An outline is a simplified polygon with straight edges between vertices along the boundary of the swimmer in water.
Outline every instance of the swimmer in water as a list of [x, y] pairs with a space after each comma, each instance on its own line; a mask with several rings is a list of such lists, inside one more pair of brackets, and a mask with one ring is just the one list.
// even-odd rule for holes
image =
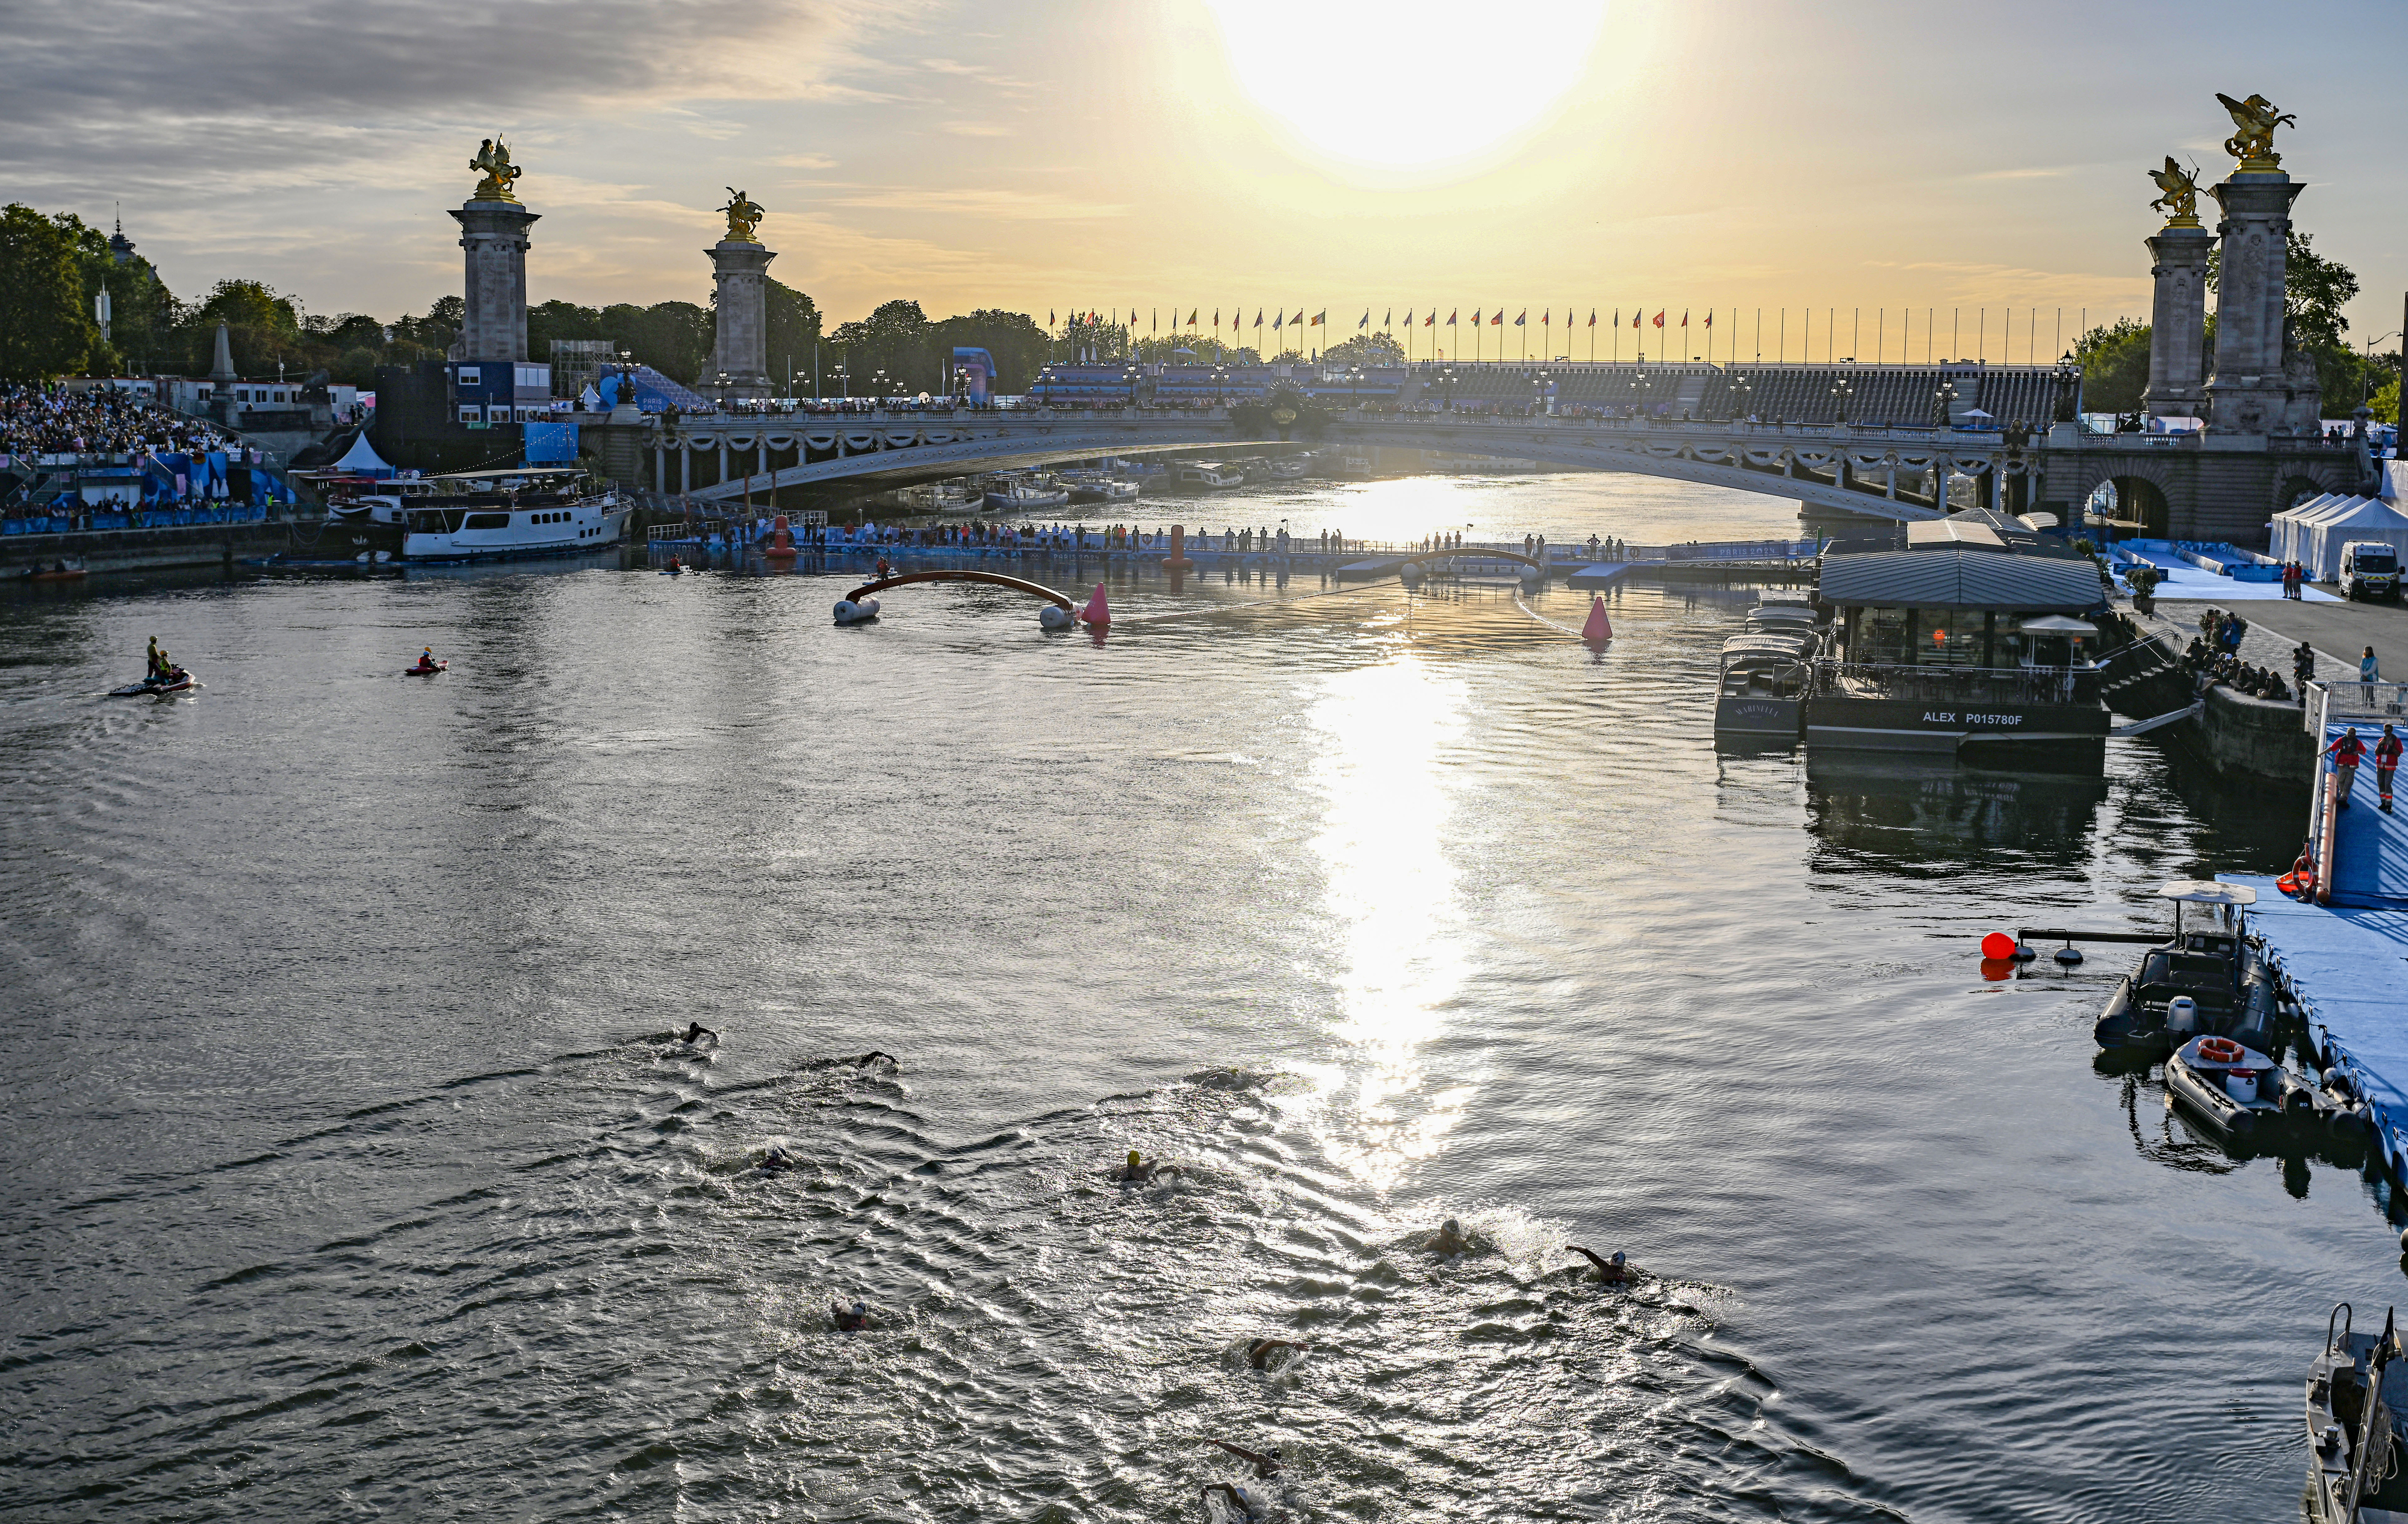
[[1464, 1233], [1457, 1220], [1450, 1218], [1442, 1225], [1439, 1232], [1426, 1241], [1423, 1246], [1428, 1251], [1449, 1256], [1469, 1252], [1475, 1246], [1470, 1237]]
[[899, 1068], [899, 1060], [882, 1051], [874, 1050], [865, 1054], [811, 1061], [804, 1068], [815, 1070], [848, 1066], [865, 1069], [879, 1061]]
[[696, 1045], [707, 1038], [715, 1045], [719, 1040], [719, 1034], [712, 1031], [702, 1026], [697, 1020], [690, 1023], [689, 1028], [680, 1040], [689, 1045]]
[[1268, 1370], [1270, 1358], [1282, 1349], [1295, 1350], [1300, 1354], [1311, 1350], [1310, 1343], [1270, 1338], [1262, 1338], [1254, 1341], [1248, 1351], [1249, 1363], [1256, 1370]]
[[798, 1168], [798, 1162], [781, 1148], [773, 1146], [767, 1152], [759, 1168], [766, 1173], [780, 1173]]
[[1127, 1155], [1125, 1164], [1113, 1172], [1113, 1177], [1125, 1183], [1150, 1183], [1160, 1174], [1183, 1174], [1179, 1166], [1167, 1164], [1157, 1160], [1150, 1161], [1142, 1160], [1141, 1150], [1132, 1149]]
[[1267, 1452], [1256, 1452], [1225, 1441], [1208, 1438], [1207, 1442], [1214, 1445], [1228, 1453], [1254, 1465], [1257, 1477], [1266, 1478], [1277, 1475], [1282, 1466], [1280, 1452], [1276, 1449]]
[[831, 1316], [837, 1330], [847, 1332], [864, 1331], [870, 1325], [872, 1318], [864, 1302], [856, 1301], [849, 1311], [838, 1303], [832, 1303]]
[[1590, 1249], [1575, 1245], [1567, 1245], [1567, 1250], [1582, 1255], [1597, 1267], [1599, 1280], [1609, 1284], [1626, 1284], [1633, 1278], [1633, 1272], [1627, 1262], [1626, 1255], [1617, 1249], [1609, 1259], [1601, 1257]]
[[1257, 1502], [1245, 1488], [1235, 1484], [1224, 1482], [1203, 1486], [1202, 1495], [1208, 1499], [1217, 1492], [1224, 1495], [1237, 1511], [1240, 1517], [1250, 1521], [1262, 1517]]

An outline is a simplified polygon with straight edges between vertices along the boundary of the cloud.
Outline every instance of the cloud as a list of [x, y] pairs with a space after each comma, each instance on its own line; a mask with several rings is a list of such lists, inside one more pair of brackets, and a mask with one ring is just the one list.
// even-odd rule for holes
[[1012, 135], [1010, 129], [996, 123], [963, 120], [939, 122], [939, 130], [952, 135], [973, 137], [1004, 137]]
[[[9, 102], [0, 168], [27, 190], [109, 178], [118, 186], [284, 180], [339, 165], [377, 166], [395, 147], [441, 124], [447, 138], [501, 131], [516, 142], [598, 106], [616, 117], [681, 101], [866, 98], [838, 76], [856, 72], [873, 37], [915, 23], [934, 0], [751, 0], [739, 7], [697, 0], [315, 0], [305, 6], [283, 0], [16, 0], [8, 7], [10, 48], [0, 55], [0, 96]], [[93, 81], [108, 80], [108, 110], [93, 110]], [[695, 130], [717, 132], [719, 120], [699, 120]]]
[[821, 170], [836, 167], [837, 161], [825, 155], [806, 153], [773, 157], [764, 162], [774, 167]]

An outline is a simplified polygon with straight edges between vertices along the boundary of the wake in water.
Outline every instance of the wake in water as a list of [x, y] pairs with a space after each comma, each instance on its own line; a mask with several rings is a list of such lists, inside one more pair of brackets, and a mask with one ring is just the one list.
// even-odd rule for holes
[[[1723, 1290], [1666, 1279], [1610, 1288], [1563, 1252], [1561, 1228], [1500, 1206], [1462, 1211], [1463, 1252], [1433, 1252], [1430, 1223], [1402, 1219], [1354, 1185], [1280, 1104], [1289, 1076], [1238, 1067], [1034, 1118], [966, 1144], [933, 1137], [891, 1061], [830, 1061], [724, 1085], [672, 1033], [362, 1111], [218, 1175], [381, 1161], [388, 1185], [368, 1228], [225, 1277], [161, 1266], [150, 1307], [58, 1324], [49, 1337], [79, 1358], [127, 1359], [168, 1303], [183, 1303], [173, 1346], [149, 1355], [153, 1399], [94, 1432], [25, 1433], [2, 1498], [21, 1507], [40, 1494], [41, 1466], [72, 1451], [122, 1511], [188, 1517], [323, 1511], [341, 1474], [371, 1509], [581, 1517], [789, 1509], [820, 1519], [1167, 1518], [1352, 1517], [1570, 1517], [1744, 1513], [1773, 1503], [1788, 1517], [1876, 1517], [1835, 1490], [1836, 1468], [1768, 1418], [1771, 1382], [1713, 1338]], [[542, 1117], [552, 1145], [463, 1148], [463, 1093], [482, 1116]], [[1129, 1147], [1168, 1166], [1136, 1181], [1114, 1178]], [[307, 1345], [258, 1340], [256, 1330], [300, 1327]], [[22, 1389], [38, 1398], [40, 1370], [18, 1361]], [[141, 1212], [140, 1193], [90, 1210]], [[1276, 1476], [1241, 1458], [1279, 1452]], [[480, 1443], [456, 1443], [472, 1413]]]

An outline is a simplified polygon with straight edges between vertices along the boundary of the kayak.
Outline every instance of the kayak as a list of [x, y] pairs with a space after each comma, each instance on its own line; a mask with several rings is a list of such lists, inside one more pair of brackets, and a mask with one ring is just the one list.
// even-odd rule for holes
[[402, 676], [426, 676], [438, 674], [448, 669], [448, 660], [439, 661], [431, 667], [417, 665], [403, 669]]
[[199, 686], [188, 672], [179, 668], [165, 681], [147, 680], [123, 686], [111, 691], [108, 696], [139, 696], [170, 694], [184, 691]]

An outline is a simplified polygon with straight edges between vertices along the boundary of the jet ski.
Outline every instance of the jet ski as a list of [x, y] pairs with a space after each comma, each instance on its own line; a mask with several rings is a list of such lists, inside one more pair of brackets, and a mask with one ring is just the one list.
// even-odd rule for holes
[[130, 684], [112, 690], [108, 696], [125, 697], [171, 694], [187, 691], [199, 686], [187, 670], [178, 666], [172, 668], [166, 677]]
[[414, 664], [402, 670], [402, 676], [429, 676], [437, 674], [448, 670], [448, 660], [441, 660], [431, 665]]

